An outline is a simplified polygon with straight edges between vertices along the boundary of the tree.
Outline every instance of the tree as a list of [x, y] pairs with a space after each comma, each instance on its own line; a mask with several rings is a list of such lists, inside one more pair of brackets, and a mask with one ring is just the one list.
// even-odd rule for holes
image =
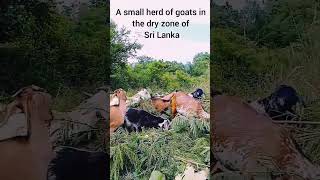
[[316, 14], [320, 11], [319, 6], [316, 1], [310, 0], [283, 0], [279, 1], [268, 1], [266, 7], [266, 11], [267, 15], [266, 22], [259, 31], [261, 37], [258, 42], [259, 44], [274, 48], [281, 47], [286, 47], [291, 43], [298, 42], [302, 40], [301, 38], [304, 30], [310, 26], [311, 24], [315, 22]]
[[77, 89], [87, 87], [95, 88], [104, 84], [108, 81], [110, 72], [108, 62], [107, 34], [108, 30], [106, 19], [105, 7], [91, 7], [86, 14], [75, 21], [67, 17], [56, 12], [53, 4], [51, 3], [33, 0], [34, 1], [11, 1], [7, 5], [7, 7], [2, 9], [1, 20], [6, 28], [1, 28], [1, 41], [4, 42], [0, 48], [1, 64], [3, 68], [1, 72], [2, 78], [0, 83], [4, 90], [10, 93], [21, 87], [26, 85], [35, 84], [54, 92], [63, 86]]
[[191, 74], [194, 76], [200, 76], [206, 73], [207, 69], [209, 69], [210, 61], [210, 57], [209, 53], [205, 52], [201, 52], [203, 53], [198, 53], [193, 59], [193, 65], [191, 67]]
[[126, 69], [126, 64], [129, 57], [131, 57], [135, 56], [136, 50], [140, 49], [141, 45], [136, 42], [132, 42], [129, 37], [130, 31], [127, 30], [123, 28], [119, 30], [117, 28], [116, 24], [112, 22], [110, 28], [110, 34], [111, 42], [110, 46], [111, 68], [111, 85], [113, 88], [117, 88], [121, 85], [119, 82], [123, 81], [123, 73]]

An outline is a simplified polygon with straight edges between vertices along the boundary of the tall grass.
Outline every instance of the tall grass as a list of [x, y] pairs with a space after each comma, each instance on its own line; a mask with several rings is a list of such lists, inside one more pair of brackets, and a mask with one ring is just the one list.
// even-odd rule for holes
[[[263, 64], [261, 68], [263, 72], [257, 74], [261, 77], [261, 81], [250, 84], [250, 88], [246, 87], [230, 87], [230, 94], [234, 95], [232, 89], [237, 89], [237, 94], [236, 95], [248, 100], [253, 100], [270, 95], [275, 88], [281, 84], [286, 84], [295, 88], [299, 94], [304, 100], [307, 106], [303, 111], [298, 111], [299, 117], [297, 120], [306, 121], [320, 121], [320, 44], [319, 25], [313, 25], [301, 35], [301, 39], [297, 42], [291, 44], [287, 47], [279, 49], [263, 49], [256, 54], [257, 62]], [[282, 125], [286, 128], [288, 128], [293, 131], [293, 136], [307, 157], [311, 159], [315, 163], [320, 164], [320, 125]], [[230, 176], [231, 179], [247, 179], [246, 177], [240, 176], [236, 178], [235, 176]], [[220, 80], [219, 77], [212, 77], [214, 82]], [[246, 84], [241, 82], [237, 83], [224, 82], [227, 84]], [[228, 179], [228, 175], [226, 173], [223, 179]], [[219, 71], [216, 69], [210, 69], [214, 72]], [[247, 80], [237, 80], [247, 82]], [[266, 179], [271, 178], [266, 176]]]
[[[269, 76], [270, 77], [266, 84], [262, 89], [266, 89], [270, 92], [277, 86], [281, 84], [288, 84], [294, 87], [303, 98], [307, 106], [307, 108], [299, 114], [300, 116], [299, 120], [310, 121], [320, 121], [320, 44], [320, 36], [319, 34], [320, 26], [313, 26], [303, 35], [303, 39], [298, 43], [291, 44], [289, 47], [281, 49], [282, 57], [286, 57], [286, 65], [280, 65], [272, 71]], [[292, 128], [296, 129], [294, 134], [298, 143], [309, 158], [315, 162], [320, 163], [320, 125], [308, 125], [304, 126], [293, 126]], [[265, 96], [265, 94], [258, 92], [257, 94], [261, 97]]]
[[173, 129], [166, 131], [156, 129], [144, 130], [138, 133], [130, 133], [130, 134], [122, 129], [115, 133], [111, 138], [111, 175], [112, 179], [148, 179], [154, 169], [164, 173], [168, 179], [173, 179], [177, 174], [182, 172], [188, 162], [191, 162], [199, 168], [205, 168], [209, 166], [210, 160], [210, 143], [209, 134], [207, 134], [209, 125], [198, 120], [192, 120], [180, 119], [175, 123], [173, 125]]

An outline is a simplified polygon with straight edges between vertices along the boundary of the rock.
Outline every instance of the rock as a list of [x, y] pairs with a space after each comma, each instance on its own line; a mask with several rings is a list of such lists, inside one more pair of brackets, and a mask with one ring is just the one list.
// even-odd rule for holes
[[156, 170], [152, 172], [150, 177], [149, 180], [166, 180], [165, 175], [159, 171], [156, 171]]
[[179, 174], [179, 175], [175, 177], [175, 180], [206, 180], [208, 179], [209, 169], [202, 170], [198, 172], [196, 172], [194, 168], [192, 167], [194, 166], [188, 165], [187, 165], [186, 169], [183, 174]]

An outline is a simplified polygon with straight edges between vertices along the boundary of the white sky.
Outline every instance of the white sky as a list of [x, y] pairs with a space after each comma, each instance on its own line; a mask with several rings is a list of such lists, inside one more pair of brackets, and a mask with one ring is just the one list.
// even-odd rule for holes
[[[132, 0], [111, 0], [110, 4], [111, 16], [111, 20], [115, 22], [119, 28], [124, 27], [131, 31], [131, 35], [132, 40], [136, 40], [143, 45], [142, 49], [138, 51], [137, 56], [145, 55], [156, 59], [173, 60], [186, 63], [187, 61], [191, 61], [196, 54], [202, 52], [210, 52], [210, 0]], [[122, 13], [125, 10], [136, 10], [141, 8], [145, 8], [157, 10], [164, 8], [164, 10], [174, 8], [174, 10], [186, 10], [193, 9], [199, 11], [200, 8], [206, 11], [206, 15], [198, 16], [183, 16], [179, 17], [162, 15], [164, 16], [132, 16], [116, 15], [117, 10], [120, 9]], [[179, 21], [180, 23], [183, 21], [190, 20], [189, 27], [181, 28], [159, 28], [155, 29], [151, 27], [132, 27], [132, 20], [137, 20], [146, 22], [150, 20], [157, 21]], [[169, 32], [171, 31], [180, 33], [180, 39], [166, 39], [150, 38], [148, 39], [144, 37], [144, 31], [150, 31]], [[130, 59], [129, 62], [134, 62], [136, 59]]]

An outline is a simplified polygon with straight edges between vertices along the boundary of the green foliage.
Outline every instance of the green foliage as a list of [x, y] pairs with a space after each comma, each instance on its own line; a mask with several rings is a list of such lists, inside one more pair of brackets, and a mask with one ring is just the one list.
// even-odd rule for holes
[[107, 63], [108, 50], [106, 40], [106, 36], [108, 29], [105, 23], [106, 15], [104, 6], [92, 7], [84, 14], [76, 22], [54, 11], [54, 4], [37, 1], [11, 1], [2, 9], [1, 18], [2, 24], [7, 28], [1, 28], [1, 40], [0, 51], [2, 71], [0, 71], [2, 80], [1, 85], [7, 93], [11, 93], [22, 86], [31, 84], [35, 84], [54, 92], [61, 86], [77, 88], [100, 86], [109, 80], [108, 71], [109, 67]]
[[301, 42], [301, 36], [304, 30], [313, 23], [317, 23], [318, 19], [317, 15], [320, 11], [319, 6], [319, 2], [312, 0], [283, 0], [279, 1], [272, 1], [267, 5], [266, 10], [268, 15], [267, 20], [265, 25], [260, 29], [261, 37], [257, 42], [271, 47], [284, 47], [288, 45], [293, 42]]
[[[209, 134], [202, 134], [197, 137], [191, 136], [188, 129], [182, 130], [182, 126], [192, 126], [192, 122], [186, 121], [183, 123], [174, 125], [172, 130], [167, 131], [163, 131], [156, 129], [144, 130], [139, 133], [133, 133], [129, 134], [122, 129], [116, 132], [111, 138], [111, 175], [112, 179], [147, 179], [155, 169], [161, 172], [169, 179], [173, 179], [177, 174], [182, 172], [185, 166], [185, 162], [182, 160], [196, 162], [204, 167], [210, 163], [209, 152], [210, 143], [209, 140]], [[200, 128], [195, 131], [200, 131], [208, 125], [208, 124], [201, 126], [199, 122], [199, 126], [194, 128]]]
[[208, 53], [198, 53], [193, 59], [193, 63], [190, 68], [190, 74], [194, 76], [199, 76], [204, 75], [209, 73], [208, 70], [209, 70], [210, 60], [210, 54]]
[[57, 91], [52, 107], [53, 109], [60, 112], [64, 112], [72, 110], [74, 107], [78, 106], [81, 102], [87, 98], [76, 89], [73, 89], [62, 87]]
[[[208, 78], [209, 74], [209, 55], [204, 53], [205, 58], [202, 58], [202, 55], [199, 56], [199, 60], [196, 60], [192, 65], [191, 63], [189, 71], [185, 65], [180, 63], [168, 61], [158, 60], [139, 61], [138, 63], [126, 65], [122, 68], [118, 68], [113, 76], [121, 78], [121, 81], [116, 81], [112, 87], [114, 89], [118, 88], [131, 89], [137, 89], [141, 88], [146, 87], [157, 90], [161, 90], [164, 92], [170, 92], [175, 90], [179, 90], [191, 88], [194, 88], [195, 84], [205, 81], [204, 77]], [[209, 80], [206, 82], [209, 83]]]
[[215, 4], [213, 6], [213, 11], [216, 13], [212, 13], [213, 25], [214, 28], [226, 28], [240, 34], [246, 38], [256, 41], [256, 44], [260, 46], [265, 46], [273, 48], [278, 48], [285, 47], [294, 42], [302, 42], [301, 38], [304, 31], [312, 25], [319, 23], [319, 17], [318, 15], [320, 10], [319, 1], [315, 0], [281, 0], [277, 1], [271, 0], [266, 2], [262, 8], [257, 1], [248, 1], [243, 9], [233, 9], [232, 6], [219, 6]]
[[[320, 107], [319, 98], [320, 76], [319, 72], [320, 64], [319, 58], [320, 54], [319, 50], [320, 46], [319, 25], [319, 1], [287, 0], [280, 0], [276, 1], [269, 1], [261, 11], [259, 23], [248, 21], [246, 34], [243, 32], [244, 25], [240, 23], [232, 23], [236, 16], [241, 17], [241, 12], [245, 11], [247, 7], [243, 10], [228, 9], [228, 11], [223, 7], [215, 7], [219, 11], [217, 15], [230, 17], [224, 21], [217, 17], [211, 37], [213, 52], [211, 55], [211, 78], [212, 86], [229, 94], [243, 97], [244, 99], [253, 100], [270, 95], [274, 88], [281, 84], [287, 84], [292, 86], [296, 89], [306, 102], [308, 108], [304, 109], [300, 114], [299, 120], [306, 121], [320, 121], [320, 116], [319, 111]], [[320, 162], [319, 127], [312, 125], [301, 126], [293, 125], [291, 128], [295, 129], [294, 135], [303, 152], [313, 161], [318, 163]], [[230, 16], [230, 11], [235, 15]]]
[[[146, 58], [141, 58], [138, 64], [128, 64], [128, 58], [134, 57], [141, 45], [129, 39], [129, 32], [125, 29], [118, 29], [114, 23], [106, 24], [107, 15], [105, 2], [96, 0], [75, 18], [70, 9], [63, 13], [56, 12], [55, 4], [51, 1], [45, 2], [38, 0], [25, 1], [15, 0], [1, 2], [0, 27], [0, 73], [1, 99], [3, 99], [25, 85], [35, 84], [48, 90], [55, 98], [53, 109], [60, 111], [67, 111], [79, 104], [85, 98], [78, 92], [84, 90], [90, 92], [95, 88], [109, 82], [109, 74], [111, 79], [111, 85], [113, 89], [120, 87], [129, 91], [143, 87], [151, 88], [160, 92], [171, 92], [177, 89], [189, 92], [195, 87], [205, 88], [205, 92], [209, 92], [209, 54], [202, 53], [196, 56], [192, 64], [186, 65], [180, 63]], [[111, 174], [114, 179], [141, 179], [149, 177], [152, 171], [157, 170], [165, 174], [168, 179], [172, 179], [176, 174], [181, 172], [186, 163], [182, 160], [192, 160], [206, 167], [209, 163], [209, 146], [208, 124], [199, 123], [196, 119], [180, 120], [180, 125], [174, 125], [179, 132], [172, 130], [168, 131], [152, 130], [129, 134], [123, 131], [118, 132], [111, 138]], [[66, 123], [62, 144], [73, 145], [75, 137], [68, 136], [68, 129], [73, 125]], [[107, 44], [109, 34], [111, 43]], [[184, 131], [180, 126], [187, 127]]]
[[111, 23], [110, 32], [111, 43], [110, 46], [111, 68], [111, 86], [114, 88], [118, 88], [120, 87], [125, 88], [125, 85], [129, 83], [131, 81], [127, 78], [128, 73], [126, 67], [127, 62], [128, 58], [133, 56], [136, 51], [136, 50], [141, 48], [141, 45], [135, 42], [131, 42], [129, 38], [130, 31], [123, 29], [118, 30], [115, 23]]
[[220, 6], [214, 3], [213, 1], [213, 5], [212, 10], [214, 13], [211, 13], [211, 19], [215, 20], [213, 21], [211, 21], [211, 26], [215, 28], [219, 27], [222, 28], [231, 28], [235, 29], [239, 28], [240, 23], [239, 21], [240, 17], [239, 13], [230, 6]]
[[[165, 131], [158, 129], [145, 129], [141, 132], [135, 133], [136, 132], [129, 133], [122, 128], [119, 128], [111, 137], [111, 141], [110, 145], [111, 149], [111, 179], [140, 179], [147, 180], [153, 171], [159, 171], [165, 175], [166, 179], [173, 179], [177, 174], [182, 173], [187, 163], [190, 162], [198, 163], [194, 165], [200, 168], [206, 168], [206, 166], [210, 164], [210, 123], [205, 119], [188, 118], [179, 115], [172, 120], [171, 130]], [[155, 115], [160, 116], [160, 114], [155, 111], [150, 100], [148, 100], [140, 103], [140, 104], [137, 108], [145, 110]], [[209, 107], [210, 103], [207, 101], [203, 102], [206, 111], [209, 112]], [[136, 91], [129, 90], [127, 94], [135, 94]], [[158, 92], [156, 89], [150, 93]], [[210, 98], [209, 96], [205, 98]]]
[[240, 93], [243, 89], [241, 88], [251, 89], [259, 80], [258, 74], [262, 72], [256, 71], [253, 67], [256, 63], [258, 61], [256, 55], [258, 53], [258, 49], [254, 45], [253, 43], [247, 40], [241, 36], [227, 29], [222, 29], [218, 28], [213, 31], [212, 42], [214, 47], [214, 51], [211, 60], [211, 77], [213, 77], [214, 86], [220, 87], [223, 91], [227, 91], [233, 94]]
[[190, 88], [198, 81], [200, 76], [209, 76], [209, 54], [205, 53], [199, 53], [195, 58], [193, 64], [186, 65], [173, 61], [156, 60], [146, 56], [136, 58], [140, 61], [136, 63], [130, 64], [127, 62], [128, 58], [135, 56], [135, 51], [142, 47], [140, 44], [131, 41], [128, 35], [131, 33], [125, 29], [118, 29], [114, 23], [111, 23], [111, 27], [110, 31], [111, 37], [111, 58], [112, 62], [111, 69], [111, 85], [112, 89], [122, 88], [127, 89], [138, 89], [144, 87], [148, 87], [152, 89], [161, 89], [164, 91], [171, 91], [179, 89], [185, 89]]
[[177, 133], [187, 131], [189, 131], [189, 136], [192, 137], [196, 138], [201, 137], [210, 132], [210, 129], [209, 124], [207, 121], [199, 119], [193, 118], [187, 118], [183, 116], [178, 115], [174, 120], [172, 125], [174, 129]]

